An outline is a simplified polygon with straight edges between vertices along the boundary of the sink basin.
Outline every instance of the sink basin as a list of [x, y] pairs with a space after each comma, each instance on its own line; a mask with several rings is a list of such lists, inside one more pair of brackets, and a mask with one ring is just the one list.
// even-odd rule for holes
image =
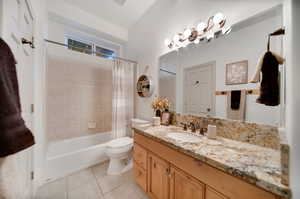
[[178, 141], [193, 143], [200, 142], [201, 140], [202, 139], [197, 136], [191, 135], [192, 134], [182, 133], [169, 133], [168, 132], [167, 137], [174, 139]]

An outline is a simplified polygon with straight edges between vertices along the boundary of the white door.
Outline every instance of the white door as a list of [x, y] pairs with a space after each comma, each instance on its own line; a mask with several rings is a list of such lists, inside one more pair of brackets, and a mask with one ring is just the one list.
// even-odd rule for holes
[[214, 63], [206, 64], [184, 69], [184, 84], [183, 91], [184, 95], [183, 99], [184, 103], [184, 113], [188, 114], [203, 115], [214, 115], [214, 87], [215, 83], [214, 76]]
[[[33, 29], [34, 19], [29, 0], [3, 0], [2, 5], [3, 13], [1, 21], [2, 37], [8, 44], [13, 51], [17, 64], [17, 73], [19, 84], [20, 100], [21, 98], [22, 115], [28, 128], [33, 131], [33, 82], [34, 77], [33, 50], [29, 44], [22, 44], [22, 40], [23, 38], [31, 42], [33, 38]], [[33, 170], [33, 149], [31, 148], [16, 154], [15, 160], [20, 171], [18, 188], [23, 189], [23, 195], [16, 193], [17, 197], [26, 198], [32, 198], [32, 186], [31, 173]]]

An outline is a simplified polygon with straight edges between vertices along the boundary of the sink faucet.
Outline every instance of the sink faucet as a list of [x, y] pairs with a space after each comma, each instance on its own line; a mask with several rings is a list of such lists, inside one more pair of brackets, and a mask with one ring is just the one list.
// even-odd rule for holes
[[191, 122], [190, 125], [191, 130], [194, 134], [196, 132], [196, 128], [197, 124], [195, 122]]
[[200, 130], [200, 134], [203, 135], [205, 135], [203, 134], [207, 132], [207, 128], [203, 127], [201, 127]]
[[187, 124], [185, 123], [181, 123], [182, 126], [183, 124], [183, 130], [186, 131], [187, 131]]
[[187, 129], [190, 128], [192, 133], [195, 133], [198, 128], [199, 130], [199, 124], [198, 123], [194, 121], [195, 122], [190, 122], [189, 124], [183, 123], [180, 124], [183, 125], [183, 130], [185, 131], [189, 130]]

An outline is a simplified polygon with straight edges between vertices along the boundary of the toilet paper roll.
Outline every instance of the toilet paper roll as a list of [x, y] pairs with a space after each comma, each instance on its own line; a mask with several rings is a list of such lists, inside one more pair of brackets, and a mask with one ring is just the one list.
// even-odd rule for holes
[[208, 128], [207, 137], [211, 139], [215, 139], [217, 136], [217, 127], [213, 125], [208, 125]]

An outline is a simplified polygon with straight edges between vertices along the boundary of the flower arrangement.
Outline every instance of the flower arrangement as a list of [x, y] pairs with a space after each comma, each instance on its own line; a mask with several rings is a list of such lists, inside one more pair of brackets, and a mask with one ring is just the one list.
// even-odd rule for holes
[[171, 103], [168, 98], [163, 98], [156, 96], [154, 100], [151, 105], [155, 112], [156, 112], [156, 116], [161, 115], [159, 114], [163, 111], [166, 111], [170, 109]]

